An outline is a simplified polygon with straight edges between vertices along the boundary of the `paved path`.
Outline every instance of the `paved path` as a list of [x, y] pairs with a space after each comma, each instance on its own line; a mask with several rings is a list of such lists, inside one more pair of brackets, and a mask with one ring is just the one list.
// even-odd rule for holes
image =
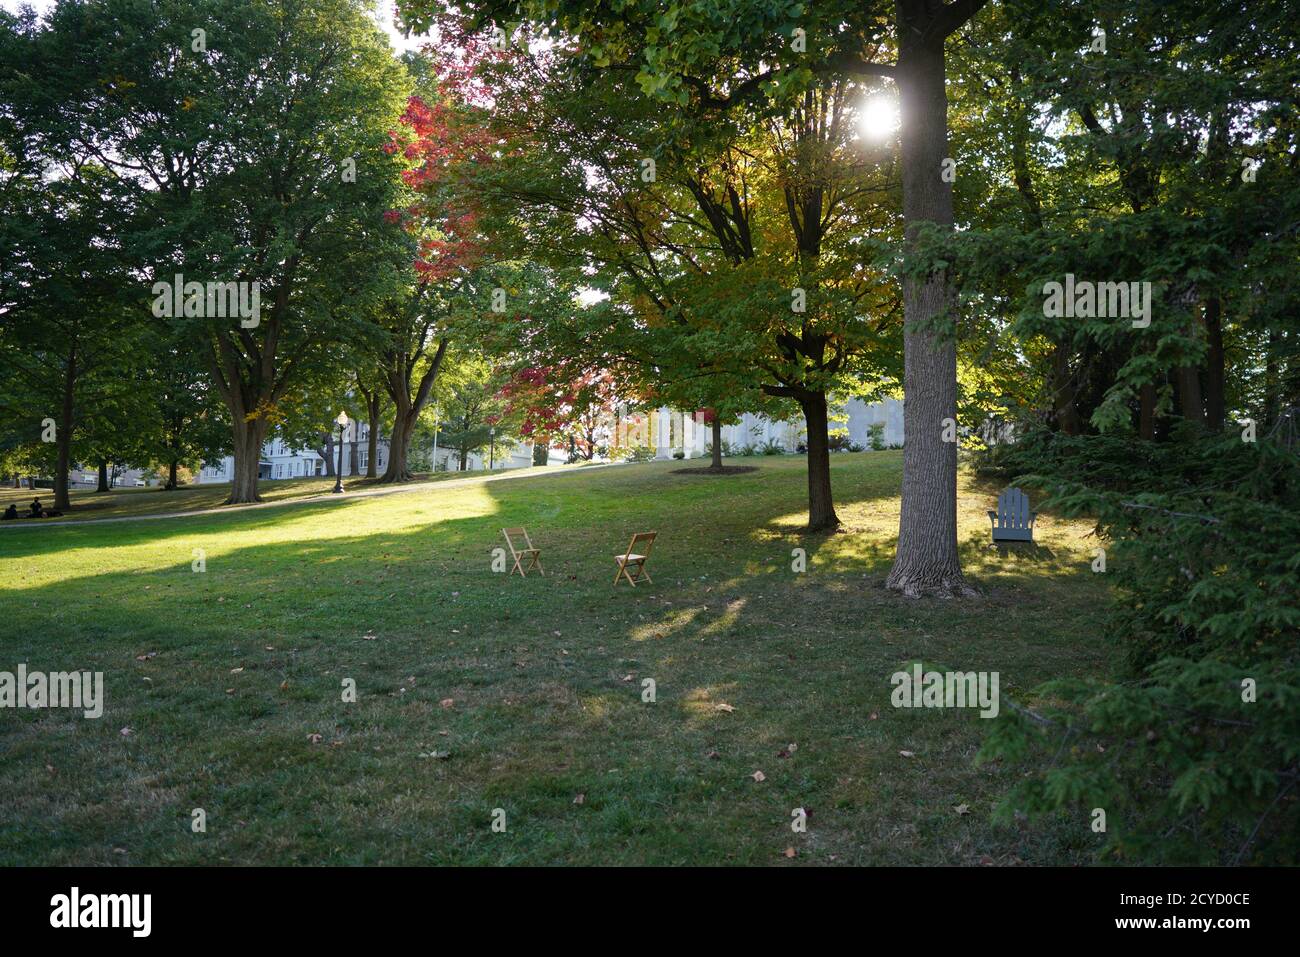
[[492, 482], [544, 477], [555, 477], [587, 473], [622, 463], [606, 463], [565, 469], [527, 468], [514, 469], [497, 474], [478, 476], [470, 478], [377, 487], [342, 493], [326, 493], [298, 498], [241, 505], [226, 505], [179, 512], [143, 514], [94, 519], [76, 519], [48, 521], [28, 520], [0, 523], [0, 531], [36, 528], [72, 527], [149, 520], [172, 519], [211, 515], [238, 514], [246, 511], [407, 493], [424, 492]]

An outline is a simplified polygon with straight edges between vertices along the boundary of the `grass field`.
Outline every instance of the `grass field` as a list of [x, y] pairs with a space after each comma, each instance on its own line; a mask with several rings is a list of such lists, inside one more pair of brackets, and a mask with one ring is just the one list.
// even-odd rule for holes
[[[964, 477], [959, 501], [963, 562], [984, 595], [967, 601], [910, 601], [882, 589], [896, 535], [901, 452], [835, 455], [832, 473], [843, 533], [804, 536], [806, 477], [802, 458], [761, 458], [759, 472], [716, 479], [675, 475], [677, 461], [451, 486], [404, 494], [167, 520], [0, 531], [0, 669], [104, 671], [107, 707], [98, 721], [67, 710], [0, 710], [0, 864], [528, 864], [1075, 863], [1095, 845], [1085, 817], [993, 826], [988, 813], [1017, 771], [971, 764], [985, 724], [974, 711], [892, 709], [889, 676], [910, 660], [1000, 673], [1003, 702], [1054, 676], [1105, 672], [1108, 659], [1095, 621], [1108, 596], [1089, 566], [1087, 526], [1040, 515], [1038, 550], [1004, 553], [988, 548], [987, 509], [998, 491]], [[510, 578], [490, 568], [502, 525], [525, 524], [543, 553], [547, 577]], [[654, 585], [612, 587], [613, 557], [636, 530], [660, 531], [649, 568]], [[809, 809], [807, 833], [791, 832], [792, 809]], [[807, 549], [807, 572], [791, 571], [793, 548]], [[207, 832], [191, 832], [192, 809], [205, 809]], [[642, 702], [642, 679], [654, 679], [657, 701]], [[355, 679], [359, 700], [341, 700], [345, 678]], [[505, 810], [506, 832], [492, 831], [493, 808]], [[192, 571], [194, 549], [205, 550], [206, 571]]]
[[[40, 520], [38, 524], [72, 523], [77, 521], [171, 513], [179, 514], [226, 507], [235, 510], [239, 506], [224, 506], [231, 489], [228, 482], [185, 486], [169, 492], [156, 487], [116, 488], [105, 494], [83, 488], [70, 492], [71, 510], [62, 516]], [[331, 493], [335, 483], [334, 477], [308, 477], [261, 482], [258, 493], [264, 502], [294, 502]], [[15, 502], [21, 514], [25, 514], [33, 497], [39, 497], [46, 508], [54, 506], [54, 492], [50, 489], [0, 488], [0, 511]], [[345, 477], [345, 492], [380, 491], [390, 488], [372, 480]], [[417, 484], [462, 479], [480, 473], [440, 472], [419, 475]]]

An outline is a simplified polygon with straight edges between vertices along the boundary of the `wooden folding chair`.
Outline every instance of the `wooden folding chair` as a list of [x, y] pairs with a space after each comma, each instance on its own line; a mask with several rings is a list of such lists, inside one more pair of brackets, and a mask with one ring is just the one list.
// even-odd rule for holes
[[[633, 536], [625, 554], [615, 556], [617, 569], [613, 584], [618, 585], [620, 578], [625, 577], [634, 588], [639, 581], [653, 582], [645, 569], [645, 564], [649, 557], [657, 532], [638, 533]], [[646, 542], [643, 554], [635, 552], [641, 542]], [[628, 571], [633, 567], [636, 571], [635, 576]]]
[[[514, 565], [509, 574], [513, 575], [514, 571], [518, 570], [522, 577], [526, 577], [527, 571], [535, 567], [544, 577], [545, 573], [540, 561], [540, 549], [533, 546], [525, 528], [521, 527], [503, 528], [502, 531], [514, 560]], [[517, 550], [511, 536], [522, 537], [527, 547]], [[526, 558], [530, 560], [527, 567], [521, 566], [521, 561]]]

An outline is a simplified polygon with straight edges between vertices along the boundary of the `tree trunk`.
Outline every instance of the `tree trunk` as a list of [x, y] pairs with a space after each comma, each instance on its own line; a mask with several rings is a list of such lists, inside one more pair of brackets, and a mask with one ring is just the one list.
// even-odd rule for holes
[[165, 490], [176, 490], [178, 487], [178, 461], [174, 459], [169, 462], [169, 472], [167, 482], [165, 486]]
[[[943, 438], [956, 419], [956, 335], [929, 328], [955, 304], [947, 277], [941, 270], [924, 277], [909, 275], [904, 280], [904, 459], [899, 538], [894, 562], [886, 586], [913, 597], [930, 592], [973, 595], [962, 574], [957, 548], [956, 495], [957, 473], [957, 443]], [[944, 37], [926, 39], [928, 4], [901, 0], [898, 5], [900, 49], [896, 74], [901, 106], [901, 158], [906, 245], [913, 247], [924, 224], [953, 225], [952, 187], [940, 176], [947, 149]]]
[[467, 466], [468, 452], [467, 448], [461, 448], [459, 455], [459, 471], [463, 472], [467, 470]]
[[1264, 420], [1262, 424], [1265, 428], [1270, 428], [1278, 421], [1281, 407], [1281, 377], [1280, 372], [1281, 334], [1276, 330], [1270, 329], [1267, 333], [1264, 385], [1265, 389], [1264, 402]]
[[359, 458], [359, 441], [356, 437], [356, 426], [354, 423], [354, 438], [350, 444], [349, 457], [349, 466], [350, 474], [354, 477], [360, 473]]
[[377, 460], [378, 434], [380, 425], [381, 399], [381, 392], [377, 389], [372, 393], [368, 394], [367, 401], [368, 427], [369, 427], [366, 478], [373, 479], [377, 477]]
[[74, 392], [77, 373], [77, 353], [75, 343], [70, 352], [66, 371], [59, 426], [56, 437], [57, 461], [54, 479], [54, 508], [63, 511], [70, 510], [69, 482], [70, 450], [73, 428]]
[[101, 458], [98, 463], [98, 472], [96, 493], [106, 493], [110, 491], [108, 468], [107, 460]]
[[1075, 391], [1071, 382], [1069, 363], [1069, 349], [1064, 343], [1058, 342], [1053, 345], [1052, 362], [1052, 383], [1054, 410], [1058, 430], [1067, 435], [1078, 435], [1082, 431], [1076, 403]]
[[1151, 382], [1140, 386], [1139, 399], [1139, 438], [1146, 440], [1153, 440], [1155, 436], [1156, 385]]
[[535, 441], [532, 452], [532, 461], [534, 466], [547, 466], [549, 458], [549, 442], [545, 441]]
[[380, 483], [394, 483], [411, 481], [413, 477], [408, 466], [409, 447], [417, 413], [409, 405], [398, 400], [395, 412], [393, 428], [390, 436], [389, 455], [386, 470], [380, 479]]
[[1183, 366], [1178, 369], [1178, 383], [1180, 406], [1182, 417], [1187, 421], [1200, 425], [1204, 425], [1204, 414], [1201, 391], [1199, 367], [1193, 366]]
[[723, 469], [722, 456], [722, 424], [719, 417], [715, 411], [711, 425], [712, 435], [712, 439], [711, 468], [719, 470]]
[[831, 486], [828, 429], [828, 412], [825, 392], [807, 392], [798, 400], [804, 415], [808, 440], [807, 464], [809, 507], [808, 531], [833, 531], [840, 524], [834, 509]]
[[324, 477], [335, 477], [335, 464], [333, 432], [331, 431], [322, 435], [322, 445], [315, 450], [319, 454], [324, 462]]
[[1205, 322], [1208, 348], [1204, 403], [1207, 427], [1216, 432], [1222, 431], [1225, 424], [1225, 360], [1220, 298], [1215, 297], [1206, 302], [1205, 309]]
[[232, 420], [234, 445], [233, 454], [234, 460], [231, 492], [225, 504], [243, 504], [261, 501], [258, 491], [260, 457], [266, 426], [265, 420], [259, 417], [249, 420], [237, 415]]

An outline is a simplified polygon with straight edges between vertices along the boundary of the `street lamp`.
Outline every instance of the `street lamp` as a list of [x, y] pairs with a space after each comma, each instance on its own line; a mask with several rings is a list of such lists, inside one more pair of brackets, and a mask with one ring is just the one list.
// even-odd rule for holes
[[332, 491], [334, 493], [341, 493], [344, 491], [342, 483], [342, 474], [343, 448], [344, 432], [350, 421], [345, 411], [341, 411], [335, 420], [339, 427], [339, 447], [336, 472], [336, 484]]
[[492, 470], [494, 466], [494, 452], [495, 430], [494, 426], [489, 429], [490, 439], [490, 451], [489, 470]]

